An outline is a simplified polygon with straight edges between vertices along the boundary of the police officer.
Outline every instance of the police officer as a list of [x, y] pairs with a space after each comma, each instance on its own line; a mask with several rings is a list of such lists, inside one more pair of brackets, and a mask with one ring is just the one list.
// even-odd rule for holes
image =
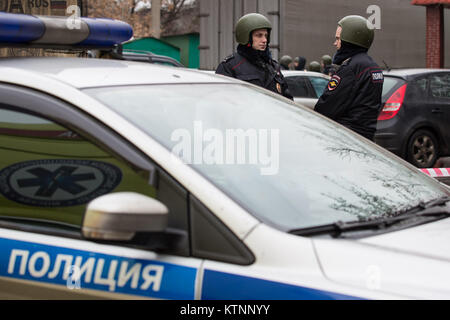
[[289, 92], [287, 83], [281, 73], [279, 64], [272, 58], [269, 50], [270, 34], [272, 27], [270, 21], [263, 15], [256, 13], [251, 13], [245, 15], [239, 19], [235, 27], [235, 36], [238, 43], [237, 51], [223, 60], [216, 69], [216, 73], [232, 77], [246, 81], [280, 94], [292, 100], [294, 99]]
[[306, 58], [299, 56], [297, 56], [294, 60], [293, 64], [294, 66], [294, 70], [299, 70], [303, 71], [307, 70], [305, 68], [306, 62]]
[[332, 60], [331, 56], [327, 55], [323, 55], [321, 59], [321, 66], [324, 74], [332, 76], [331, 75], [335, 72], [333, 69]]
[[279, 60], [281, 70], [288, 70], [290, 69], [290, 65], [292, 62], [292, 57], [288, 55], [285, 55], [281, 57], [280, 62]]
[[309, 66], [308, 71], [317, 72], [321, 72], [321, 67], [320, 63], [316, 61], [311, 61], [313, 62], [310, 62]]
[[374, 28], [363, 16], [349, 15], [340, 20], [335, 35], [336, 39], [334, 43], [337, 50], [332, 62], [340, 67], [330, 80], [327, 87], [315, 106], [316, 111], [332, 119], [367, 138], [373, 140], [376, 129], [377, 118], [382, 106], [381, 99], [383, 83], [383, 74], [380, 68], [367, 53], [374, 39]]

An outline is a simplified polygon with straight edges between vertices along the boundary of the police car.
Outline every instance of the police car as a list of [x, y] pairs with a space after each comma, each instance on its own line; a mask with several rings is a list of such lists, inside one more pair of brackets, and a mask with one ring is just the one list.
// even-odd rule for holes
[[[389, 152], [305, 107], [300, 107], [284, 97], [244, 82], [190, 70], [121, 60], [43, 57], [39, 58], [3, 58], [0, 65], [0, 298], [71, 299], [76, 298], [229, 299], [450, 299], [450, 218], [449, 189]], [[128, 27], [110, 20], [101, 24], [118, 27], [124, 36], [115, 37], [117, 43], [126, 40]], [[22, 24], [25, 18], [0, 14], [0, 22]], [[23, 45], [36, 45], [33, 39], [27, 39]], [[97, 29], [91, 25], [87, 37]]]

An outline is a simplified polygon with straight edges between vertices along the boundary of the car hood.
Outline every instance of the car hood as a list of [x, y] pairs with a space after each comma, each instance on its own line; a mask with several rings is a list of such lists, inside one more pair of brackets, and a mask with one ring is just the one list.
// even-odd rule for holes
[[313, 240], [317, 256], [325, 276], [329, 279], [336, 282], [382, 293], [393, 294], [403, 298], [424, 299], [450, 299], [450, 217], [419, 226], [398, 231], [356, 240], [317, 239]]

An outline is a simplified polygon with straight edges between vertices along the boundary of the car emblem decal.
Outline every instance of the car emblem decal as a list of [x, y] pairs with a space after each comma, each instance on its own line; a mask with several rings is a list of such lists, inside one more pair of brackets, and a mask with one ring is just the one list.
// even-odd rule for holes
[[122, 178], [122, 173], [119, 168], [109, 163], [89, 160], [47, 159], [43, 160], [36, 160], [17, 163], [7, 167], [0, 171], [0, 193], [10, 200], [22, 204], [43, 207], [55, 207], [74, 206], [84, 204], [97, 197], [113, 190], [120, 182]]
[[340, 82], [341, 78], [338, 76], [337, 75], [333, 75], [328, 84], [328, 90], [332, 91], [336, 89], [338, 86]]

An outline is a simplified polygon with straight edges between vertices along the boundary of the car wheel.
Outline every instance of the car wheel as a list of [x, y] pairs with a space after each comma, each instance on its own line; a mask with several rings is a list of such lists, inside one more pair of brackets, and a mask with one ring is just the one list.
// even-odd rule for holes
[[407, 160], [411, 163], [417, 167], [422, 168], [429, 168], [433, 167], [438, 157], [438, 153], [439, 149], [436, 137], [430, 131], [426, 130], [418, 130], [412, 134], [409, 140], [407, 152]]

